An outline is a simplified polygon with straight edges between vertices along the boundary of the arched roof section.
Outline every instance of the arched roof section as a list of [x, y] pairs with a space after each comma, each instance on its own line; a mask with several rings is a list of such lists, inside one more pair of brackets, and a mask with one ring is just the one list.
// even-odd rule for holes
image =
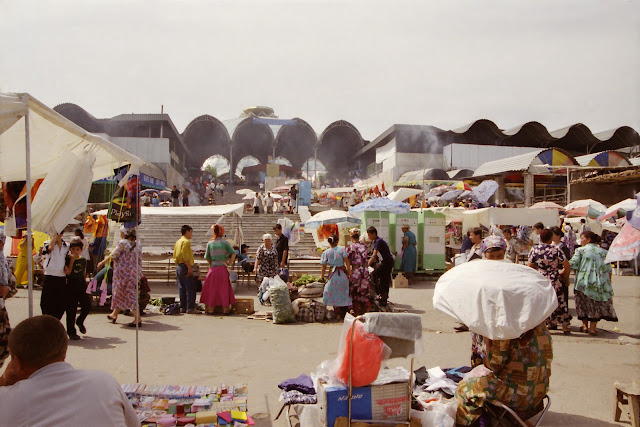
[[451, 179], [447, 173], [442, 169], [436, 168], [432, 168], [430, 169], [425, 169], [424, 172], [424, 176], [423, 174], [425, 180], [449, 180]]
[[320, 136], [318, 145], [317, 156], [327, 168], [330, 174], [332, 172], [343, 173], [352, 169], [351, 158], [364, 144], [363, 138], [357, 128], [350, 123], [344, 120], [338, 120], [327, 126]]
[[631, 164], [628, 157], [624, 154], [616, 151], [604, 151], [595, 153], [582, 156], [576, 157], [576, 161], [582, 166], [605, 167], [617, 167], [630, 166]]
[[488, 162], [480, 165], [473, 175], [473, 177], [495, 176], [511, 172], [528, 172], [533, 174], [542, 175], [557, 173], [562, 173], [562, 166], [574, 166], [578, 164], [576, 160], [568, 151], [558, 148], [551, 148], [547, 149], [541, 149], [515, 156]]
[[231, 136], [233, 151], [233, 161], [232, 170], [235, 170], [238, 161], [245, 156], [254, 156], [262, 163], [267, 164], [269, 155], [272, 155], [273, 151], [275, 136], [273, 131], [270, 126], [264, 124], [254, 123], [252, 115], [239, 121], [235, 126]]
[[500, 140], [504, 138], [504, 134], [493, 121], [485, 119], [480, 119], [459, 128], [451, 130], [452, 133], [457, 134], [457, 138], [455, 139], [463, 140], [468, 143], [483, 145], [497, 145]]
[[597, 144], [602, 142], [596, 138], [587, 126], [581, 123], [579, 123], [551, 132], [550, 134], [555, 140], [550, 142], [547, 146], [561, 148], [576, 153], [590, 153]]
[[217, 154], [229, 159], [230, 153], [231, 141], [227, 129], [221, 121], [214, 117], [205, 114], [198, 117], [191, 121], [182, 134], [183, 140], [195, 163], [199, 166], [203, 164], [205, 160], [212, 156]]
[[317, 135], [312, 127], [305, 121], [299, 118], [293, 118], [298, 124], [294, 126], [282, 126], [279, 130], [275, 138], [276, 150], [276, 156], [280, 156], [288, 159], [294, 168], [301, 168], [305, 161], [314, 156], [316, 146], [318, 142]]
[[450, 179], [461, 179], [473, 176], [474, 171], [470, 169], [454, 169], [456, 170], [451, 170], [446, 172]]
[[608, 150], [617, 150], [623, 148], [636, 146], [640, 145], [640, 134], [632, 128], [628, 126], [623, 126], [621, 127], [601, 132], [593, 135], [600, 141], [594, 148], [601, 151]]
[[506, 138], [502, 141], [502, 145], [526, 147], [544, 147], [555, 139], [550, 134], [546, 127], [537, 121], [531, 121], [504, 131]]
[[104, 125], [96, 118], [81, 107], [72, 103], [63, 103], [53, 107], [54, 110], [63, 116], [89, 132], [96, 133], [104, 133]]

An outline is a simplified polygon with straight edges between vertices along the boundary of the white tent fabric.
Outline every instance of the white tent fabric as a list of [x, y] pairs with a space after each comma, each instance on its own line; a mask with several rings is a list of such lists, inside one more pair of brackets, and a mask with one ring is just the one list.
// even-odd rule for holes
[[31, 179], [45, 178], [55, 161], [63, 156], [68, 151], [80, 156], [87, 152], [92, 152], [96, 159], [92, 168], [94, 181], [113, 175], [113, 169], [129, 164], [143, 165], [144, 161], [99, 136], [89, 133], [40, 102], [28, 94], [0, 93], [0, 182], [21, 181], [26, 179], [25, 128], [25, 117], [29, 111], [31, 155]]
[[[203, 206], [175, 207], [141, 207], [141, 214], [144, 220], [144, 215], [165, 215], [178, 216], [183, 215], [187, 216], [198, 215], [204, 215], [213, 216], [235, 214], [239, 216], [242, 216], [244, 208], [244, 204], [238, 204]], [[108, 209], [104, 209], [93, 213], [97, 215], [108, 215]]]
[[486, 227], [493, 225], [527, 225], [531, 226], [538, 222], [542, 222], [547, 227], [556, 226], [559, 222], [559, 215], [558, 210], [554, 209], [507, 208], [481, 208], [483, 209], [468, 210], [463, 213], [463, 230], [482, 225]]
[[556, 293], [549, 280], [539, 272], [527, 266], [505, 262], [486, 260], [477, 260], [460, 265], [447, 272], [437, 281], [432, 301], [435, 308], [453, 317], [469, 327], [474, 332], [491, 339], [515, 339], [525, 332], [541, 324], [558, 306]]
[[399, 190], [394, 191], [387, 196], [391, 200], [399, 201], [403, 201], [413, 196], [424, 193], [422, 189], [402, 188], [397, 189]]

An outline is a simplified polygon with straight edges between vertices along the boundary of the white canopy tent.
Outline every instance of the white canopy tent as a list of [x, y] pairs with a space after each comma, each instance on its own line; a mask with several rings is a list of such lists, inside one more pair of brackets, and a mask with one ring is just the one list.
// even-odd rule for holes
[[[51, 172], [59, 172], [59, 168], [64, 165], [66, 159], [85, 159], [87, 167], [82, 172], [83, 177], [93, 176], [88, 183], [83, 183], [84, 193], [88, 198], [87, 186], [91, 186], [91, 181], [114, 175], [114, 169], [129, 164], [139, 166], [145, 163], [142, 160], [99, 136], [89, 133], [26, 93], [0, 93], [0, 181], [26, 181], [26, 195], [31, 193], [32, 179], [45, 178], [44, 187], [47, 175]], [[27, 214], [27, 254], [32, 252], [31, 226], [32, 222], [31, 198], [26, 196]], [[32, 258], [28, 256], [29, 316], [33, 316], [32, 269]], [[72, 206], [66, 206], [60, 210], [62, 215], [68, 214], [72, 217], [78, 212], [71, 214], [77, 209]], [[74, 204], [81, 206], [77, 198], [72, 200], [59, 200], [60, 204]], [[72, 175], [67, 182], [73, 183]], [[66, 174], [73, 175], [73, 170]], [[51, 215], [46, 218], [54, 219]]]
[[551, 227], [559, 224], [559, 215], [557, 210], [553, 209], [506, 208], [481, 208], [483, 209], [468, 210], [463, 213], [463, 230], [482, 225], [489, 227], [492, 225], [527, 225], [531, 226], [538, 222], [542, 222], [547, 227]]

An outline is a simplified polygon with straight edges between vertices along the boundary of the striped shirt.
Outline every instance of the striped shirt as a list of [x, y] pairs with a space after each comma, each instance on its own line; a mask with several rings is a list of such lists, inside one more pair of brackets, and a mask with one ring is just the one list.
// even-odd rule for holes
[[212, 240], [208, 243], [205, 254], [205, 259], [210, 262], [210, 266], [224, 266], [226, 259], [233, 255], [235, 252], [228, 242], [219, 237], [214, 240]]

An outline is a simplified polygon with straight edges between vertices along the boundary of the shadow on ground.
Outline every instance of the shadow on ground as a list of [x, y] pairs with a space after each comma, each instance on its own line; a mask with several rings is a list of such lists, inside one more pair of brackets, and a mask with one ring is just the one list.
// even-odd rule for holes
[[557, 413], [550, 410], [543, 419], [542, 426], [559, 426], [563, 425], [568, 426], [579, 426], [584, 427], [589, 426], [597, 426], [601, 427], [612, 426], [618, 426], [626, 424], [624, 423], [617, 423], [594, 419], [578, 415], [573, 414]]
[[126, 343], [121, 338], [115, 337], [103, 337], [83, 336], [81, 340], [75, 341], [69, 341], [69, 346], [76, 347], [81, 347], [87, 349], [106, 349], [115, 348], [119, 344]]

